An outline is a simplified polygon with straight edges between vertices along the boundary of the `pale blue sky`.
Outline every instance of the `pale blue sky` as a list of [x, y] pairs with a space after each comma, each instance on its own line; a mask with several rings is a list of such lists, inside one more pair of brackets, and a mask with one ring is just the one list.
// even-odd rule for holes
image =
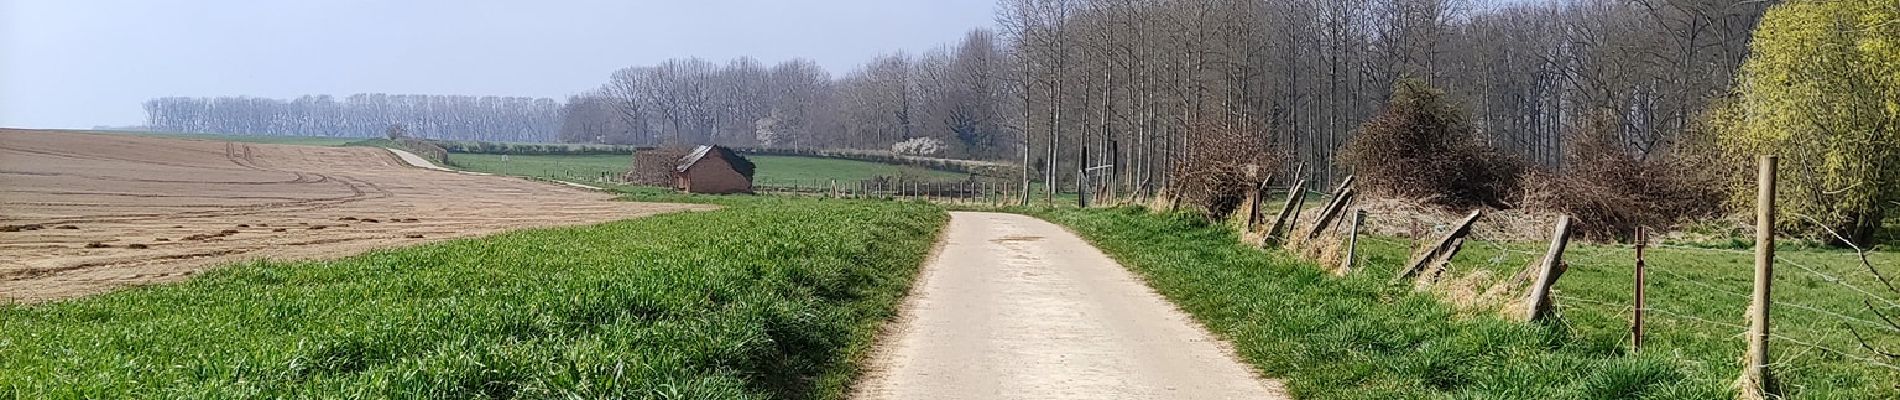
[[994, 25], [994, 0], [654, 0], [412, 1], [320, 0], [284, 1], [248, 0], [142, 1], [114, 0], [0, 0], [0, 127], [72, 128], [143, 123], [142, 101], [153, 97], [244, 95], [281, 98], [307, 94], [345, 95], [364, 92], [562, 97], [598, 86], [615, 69], [694, 55], [718, 62], [749, 55], [769, 64], [793, 57], [812, 58], [839, 75], [880, 52], [922, 50], [959, 39], [967, 29]]

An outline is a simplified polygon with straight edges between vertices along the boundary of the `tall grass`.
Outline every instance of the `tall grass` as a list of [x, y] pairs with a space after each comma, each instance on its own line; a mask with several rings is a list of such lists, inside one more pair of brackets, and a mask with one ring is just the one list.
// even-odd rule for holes
[[716, 211], [664, 215], [590, 226], [531, 230], [370, 253], [326, 262], [256, 262], [215, 270], [189, 281], [43, 305], [0, 306], [0, 398], [657, 398], [686, 399], [839, 398], [858, 356], [893, 310], [947, 216], [940, 209], [920, 204], [741, 198]]
[[1296, 397], [1316, 399], [1467, 398], [1479, 399], [1723, 398], [1728, 395], [1721, 382], [1693, 380], [1679, 373], [1678, 361], [1664, 354], [1624, 357], [1597, 349], [1571, 346], [1564, 330], [1518, 324], [1491, 317], [1465, 315], [1430, 296], [1388, 286], [1386, 271], [1368, 271], [1342, 280], [1279, 252], [1265, 252], [1239, 244], [1230, 229], [1202, 225], [1192, 217], [1151, 215], [1134, 207], [1120, 211], [1062, 209], [1038, 212], [1041, 216], [1072, 228], [1145, 278], [1152, 287], [1233, 344], [1241, 356], [1270, 376], [1284, 379]]
[[[1651, 313], [1645, 350], [1628, 351], [1631, 248], [1575, 244], [1568, 256], [1571, 267], [1557, 286], [1561, 319], [1548, 327], [1506, 321], [1486, 312], [1457, 309], [1431, 294], [1387, 283], [1412, 250], [1405, 242], [1386, 238], [1361, 239], [1364, 269], [1349, 277], [1335, 277], [1310, 263], [1279, 251], [1264, 251], [1238, 243], [1231, 228], [1206, 225], [1194, 217], [1151, 214], [1136, 207], [1112, 210], [1024, 209], [1073, 229], [1146, 278], [1155, 289], [1234, 344], [1239, 353], [1270, 376], [1285, 379], [1298, 397], [1320, 399], [1453, 398], [1516, 399], [1731, 399], [1731, 385], [1740, 370], [1742, 312], [1750, 274], [1748, 253], [1684, 248], [1655, 249], [1649, 254]], [[1782, 254], [1789, 265], [1778, 272], [1776, 367], [1791, 399], [1900, 399], [1900, 373], [1838, 353], [1858, 350], [1841, 324], [1876, 318], [1857, 306], [1863, 296], [1808, 273], [1807, 268], [1837, 277], [1855, 278], [1851, 253], [1805, 251]], [[1542, 252], [1542, 244], [1473, 242], [1465, 245], [1451, 274], [1514, 273]], [[1879, 254], [1875, 263], [1900, 262], [1891, 254]], [[1900, 345], [1900, 336], [1889, 335], [1882, 344]], [[1828, 315], [1797, 307], [1825, 310], [1841, 315]]]

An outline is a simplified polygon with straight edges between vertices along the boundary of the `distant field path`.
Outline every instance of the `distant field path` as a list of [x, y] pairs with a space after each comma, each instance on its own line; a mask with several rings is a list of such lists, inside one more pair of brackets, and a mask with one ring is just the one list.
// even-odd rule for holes
[[1059, 226], [1027, 216], [1011, 214], [953, 212], [943, 246], [924, 269], [895, 331], [885, 338], [856, 396], [860, 399], [1288, 399], [1278, 383], [1261, 379], [1239, 361], [1218, 341], [1107, 256]]

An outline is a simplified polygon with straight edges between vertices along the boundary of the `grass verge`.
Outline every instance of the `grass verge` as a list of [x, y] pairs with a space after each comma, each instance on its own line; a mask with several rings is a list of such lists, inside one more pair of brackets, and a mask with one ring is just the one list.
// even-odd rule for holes
[[688, 399], [840, 398], [856, 357], [867, 348], [881, 322], [890, 317], [947, 216], [937, 207], [908, 203], [734, 198], [711, 200], [728, 206], [718, 211], [672, 214], [588, 226], [530, 230], [369, 253], [328, 262], [257, 262], [216, 269], [192, 280], [49, 304], [0, 307], [0, 398], [665, 398]]
[[1146, 279], [1151, 286], [1229, 342], [1247, 362], [1282, 380], [1299, 398], [1729, 398], [1730, 375], [1691, 375], [1691, 365], [1710, 361], [1658, 352], [1627, 356], [1571, 336], [1576, 332], [1465, 313], [1429, 295], [1387, 285], [1394, 263], [1385, 255], [1369, 271], [1341, 279], [1281, 252], [1265, 252], [1237, 243], [1233, 229], [1203, 224], [1190, 216], [1156, 214], [1133, 208], [1113, 210], [1041, 209], [1027, 211], [1069, 227]]

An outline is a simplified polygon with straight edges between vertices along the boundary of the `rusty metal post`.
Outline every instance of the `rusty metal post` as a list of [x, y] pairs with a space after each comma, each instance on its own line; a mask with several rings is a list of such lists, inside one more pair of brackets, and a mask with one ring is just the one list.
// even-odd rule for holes
[[1640, 352], [1644, 341], [1643, 320], [1646, 305], [1645, 296], [1645, 249], [1647, 242], [1647, 230], [1643, 227], [1637, 227], [1635, 235], [1634, 299], [1634, 305], [1632, 321], [1632, 352]]

